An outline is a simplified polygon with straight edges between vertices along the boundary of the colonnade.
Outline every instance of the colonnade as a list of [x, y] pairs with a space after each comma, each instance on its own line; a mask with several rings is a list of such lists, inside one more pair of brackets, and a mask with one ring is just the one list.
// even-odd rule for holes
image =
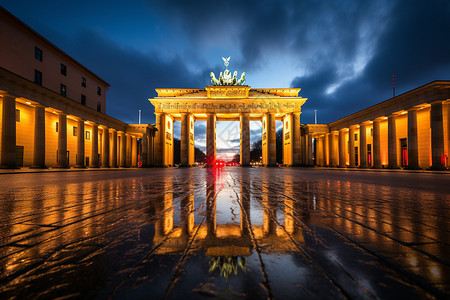
[[[16, 98], [8, 95], [2, 95], [2, 112], [1, 155], [1, 168], [18, 168], [16, 152], [17, 139], [30, 140], [24, 149], [27, 153], [32, 152], [30, 161], [24, 161], [24, 165], [34, 168], [58, 167], [65, 168], [72, 166], [79, 168], [91, 167], [95, 168], [102, 167], [125, 167], [138, 166], [138, 155], [142, 156], [141, 162], [142, 166], [147, 166], [152, 162], [143, 157], [145, 153], [140, 148], [149, 148], [151, 134], [129, 133], [88, 120], [43, 106], [38, 103], [32, 104], [28, 102], [18, 104], [20, 109], [16, 107]], [[72, 136], [76, 136], [76, 157], [73, 164], [68, 162], [68, 138], [72, 139]], [[48, 147], [57, 149], [56, 160], [49, 157]], [[18, 132], [16, 127], [19, 122], [24, 122], [23, 128]], [[73, 125], [73, 132], [69, 132], [68, 118]], [[21, 120], [15, 118], [20, 118], [21, 113], [31, 116]], [[86, 149], [86, 137], [90, 142], [90, 149]], [[55, 131], [57, 132], [56, 141], [53, 140]], [[88, 160], [86, 153], [90, 153]], [[101, 135], [102, 141], [98, 142]], [[86, 126], [91, 127], [87, 131]], [[147, 127], [147, 132], [151, 131]]]
[[[155, 164], [158, 166], [169, 166], [173, 165], [173, 121], [181, 121], [180, 150], [180, 159], [181, 166], [190, 166], [194, 165], [194, 121], [199, 120], [206, 121], [206, 164], [213, 165], [216, 159], [216, 124], [218, 117], [216, 113], [207, 113], [200, 117], [191, 113], [184, 112], [176, 114], [177, 118], [172, 114], [156, 112], [156, 127], [158, 131], [155, 136]], [[284, 161], [289, 165], [299, 165], [301, 156], [300, 129], [300, 112], [290, 112], [278, 117], [276, 113], [259, 114], [263, 116], [254, 117], [248, 112], [239, 112], [240, 134], [240, 160], [241, 166], [250, 166], [250, 121], [262, 121], [262, 149], [263, 153], [262, 158], [264, 165], [271, 166], [276, 165], [276, 128], [275, 123], [276, 119], [282, 120], [284, 125], [283, 129]], [[237, 119], [231, 118], [218, 119], [234, 121]]]
[[[341, 126], [338, 121], [328, 125], [329, 131], [315, 128], [323, 125], [306, 125], [303, 131], [305, 138], [310, 140], [315, 139], [315, 150], [308, 146], [307, 157], [315, 157], [315, 161], [306, 161], [306, 165], [314, 165], [340, 167], [381, 168], [395, 168], [443, 170], [449, 167], [448, 157], [450, 142], [450, 103], [443, 100], [425, 103], [403, 110], [395, 111], [386, 116], [381, 116], [355, 124]], [[308, 145], [313, 145], [312, 140]]]

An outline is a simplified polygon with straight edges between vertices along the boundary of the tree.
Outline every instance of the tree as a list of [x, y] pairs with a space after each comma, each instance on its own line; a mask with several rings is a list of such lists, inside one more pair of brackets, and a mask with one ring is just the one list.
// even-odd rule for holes
[[198, 148], [196, 147], [194, 148], [195, 152], [194, 150], [195, 156], [195, 162], [202, 163], [204, 163], [206, 159], [206, 154]]
[[262, 140], [260, 139], [252, 143], [250, 153], [250, 161], [253, 162], [260, 162], [262, 155]]

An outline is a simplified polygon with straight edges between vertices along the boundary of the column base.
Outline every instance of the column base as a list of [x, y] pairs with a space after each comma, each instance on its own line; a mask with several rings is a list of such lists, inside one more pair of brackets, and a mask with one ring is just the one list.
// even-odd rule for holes
[[252, 167], [252, 165], [250, 164], [242, 164], [241, 167]]
[[120, 168], [129, 168], [129, 166], [120, 166]]
[[0, 166], [0, 169], [20, 169], [20, 167], [16, 166], [9, 166], [5, 165], [7, 166]]
[[48, 167], [44, 165], [45, 166], [31, 166], [28, 168], [33, 169], [48, 169]]
[[400, 167], [396, 166], [387, 166], [386, 169], [402, 169]]
[[187, 168], [192, 167], [192, 165], [179, 165], [180, 168]]
[[411, 167], [408, 166], [403, 168], [405, 170], [421, 170], [421, 168], [419, 167]]
[[86, 168], [86, 166], [76, 165], [75, 164], [74, 168]]
[[277, 164], [269, 164], [265, 165], [265, 167], [279, 167], [279, 165]]
[[99, 166], [90, 166], [87, 168], [92, 168], [95, 169], [93, 168], [97, 169], [101, 167]]
[[426, 170], [440, 171], [444, 171], [447, 169], [443, 166], [432, 166]]
[[60, 169], [70, 169], [70, 166], [54, 166], [51, 168]]

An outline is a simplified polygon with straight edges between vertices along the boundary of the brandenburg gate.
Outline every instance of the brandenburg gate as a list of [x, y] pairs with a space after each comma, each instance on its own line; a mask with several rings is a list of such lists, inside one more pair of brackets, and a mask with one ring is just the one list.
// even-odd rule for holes
[[301, 107], [307, 99], [297, 96], [301, 88], [253, 89], [245, 84], [245, 72], [237, 79], [237, 70], [232, 76], [228, 68], [229, 57], [224, 59], [226, 70], [220, 73], [218, 80], [211, 71], [211, 85], [203, 89], [156, 89], [158, 96], [148, 100], [155, 106], [156, 124], [157, 131], [154, 140], [154, 165], [159, 166], [173, 166], [173, 121], [181, 121], [181, 166], [194, 166], [194, 121], [207, 121], [206, 140], [206, 161], [209, 166], [214, 164], [216, 156], [216, 121], [240, 121], [240, 160], [241, 166], [250, 166], [250, 121], [262, 121], [262, 161], [264, 165], [271, 166], [276, 164], [276, 130], [275, 121], [280, 119], [283, 123], [283, 165], [300, 165], [301, 158], [300, 119]]

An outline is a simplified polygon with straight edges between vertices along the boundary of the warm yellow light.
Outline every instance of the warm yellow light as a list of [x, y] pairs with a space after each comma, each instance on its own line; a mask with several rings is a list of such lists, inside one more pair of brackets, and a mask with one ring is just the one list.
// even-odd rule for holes
[[31, 102], [27, 101], [26, 104], [31, 105]]

